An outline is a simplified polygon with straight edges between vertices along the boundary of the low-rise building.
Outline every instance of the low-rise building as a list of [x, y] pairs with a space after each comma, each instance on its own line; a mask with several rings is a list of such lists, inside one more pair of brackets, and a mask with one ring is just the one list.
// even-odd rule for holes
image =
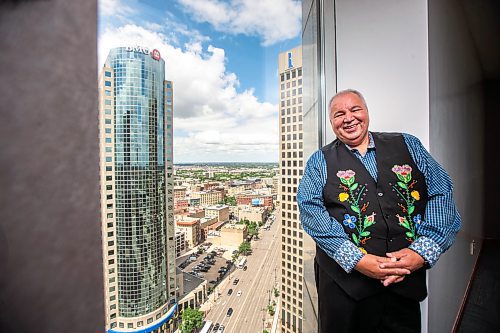
[[185, 232], [185, 236], [188, 248], [192, 248], [199, 244], [201, 240], [201, 236], [200, 219], [198, 218], [194, 218], [183, 216], [179, 216], [176, 222], [176, 228], [177, 230]]
[[202, 241], [206, 240], [208, 235], [209, 230], [216, 230], [219, 225], [219, 223], [216, 217], [205, 217], [200, 219], [200, 225], [202, 236]]
[[209, 206], [217, 204], [223, 201], [224, 199], [224, 191], [214, 190], [209, 190], [211, 191], [206, 191], [192, 192], [190, 196], [192, 198], [199, 198], [200, 200], [200, 206]]
[[187, 199], [189, 200], [189, 206], [192, 207], [199, 207], [200, 205], [201, 200], [200, 197], [196, 197], [196, 198], [191, 197]]
[[173, 192], [174, 196], [174, 200], [177, 199], [185, 198], [186, 196], [186, 192], [187, 188], [183, 186], [174, 186]]
[[238, 247], [242, 242], [246, 240], [247, 236], [247, 226], [244, 224], [226, 224], [220, 228], [220, 237], [213, 237], [214, 244], [221, 246]]
[[242, 206], [238, 206], [238, 219], [239, 221], [246, 220], [256, 222], [260, 224], [264, 223], [266, 220], [268, 216], [269, 212], [269, 210], [263, 207]]
[[230, 213], [229, 206], [221, 204], [219, 204], [215, 205], [209, 206], [205, 208], [205, 216], [208, 217], [216, 217], [218, 222], [224, 222], [229, 220], [229, 215]]
[[187, 198], [183, 197], [184, 198], [179, 198], [175, 199], [174, 197], [174, 209], [177, 210], [187, 209], [189, 206], [189, 201]]
[[241, 205], [260, 206], [272, 209], [274, 204], [273, 201], [273, 196], [268, 194], [263, 194], [252, 192], [244, 192], [246, 193], [239, 194], [235, 196], [236, 201], [238, 206]]
[[176, 271], [176, 275], [177, 289], [176, 294], [178, 301], [178, 313], [181, 313], [184, 308], [190, 307], [195, 309], [200, 307], [207, 299], [207, 281], [201, 278], [195, 276], [188, 273], [182, 272], [178, 267]]
[[187, 246], [186, 235], [184, 231], [182, 230], [176, 230], [175, 234], [176, 252], [176, 257], [178, 257], [185, 253], [187, 250]]

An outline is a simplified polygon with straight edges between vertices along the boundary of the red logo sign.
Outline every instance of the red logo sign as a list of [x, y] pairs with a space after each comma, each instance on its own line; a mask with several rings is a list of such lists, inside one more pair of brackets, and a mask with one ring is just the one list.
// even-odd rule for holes
[[160, 52], [156, 49], [154, 49], [151, 53], [153, 59], [158, 61], [161, 57], [160, 56]]

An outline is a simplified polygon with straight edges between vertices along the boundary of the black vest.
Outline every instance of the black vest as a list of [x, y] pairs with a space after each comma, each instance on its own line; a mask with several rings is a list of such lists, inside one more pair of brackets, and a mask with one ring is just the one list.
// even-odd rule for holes
[[[410, 155], [402, 135], [394, 133], [372, 133], [376, 149], [377, 160], [378, 180], [374, 180], [359, 159], [338, 139], [321, 149], [327, 163], [327, 181], [323, 191], [324, 203], [328, 213], [340, 223], [352, 242], [363, 252], [380, 256], [409, 246], [418, 236], [419, 224], [424, 215], [427, 202], [427, 189], [424, 176], [418, 169]], [[355, 270], [348, 274], [331, 258], [317, 246], [316, 261], [339, 285], [347, 294], [358, 300], [377, 293], [388, 287], [400, 295], [420, 301], [427, 297], [425, 270], [421, 269], [412, 273], [401, 282], [385, 287], [377, 280], [367, 277]]]

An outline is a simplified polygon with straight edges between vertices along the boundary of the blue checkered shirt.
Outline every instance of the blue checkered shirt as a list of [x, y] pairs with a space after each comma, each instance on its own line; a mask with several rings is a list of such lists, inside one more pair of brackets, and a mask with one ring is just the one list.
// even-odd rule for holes
[[[413, 160], [426, 179], [428, 195], [428, 201], [424, 217], [418, 231], [419, 237], [408, 247], [422, 256], [427, 263], [432, 267], [443, 253], [452, 245], [461, 225], [461, 218], [453, 200], [453, 185], [451, 179], [444, 169], [437, 163], [423, 146], [419, 139], [411, 135], [403, 133], [404, 139]], [[327, 165], [322, 151], [318, 150], [309, 158], [297, 191], [297, 201], [300, 212], [300, 217], [303, 229], [314, 239], [318, 246], [339, 264], [348, 274], [364, 255], [350, 239], [339, 222], [328, 214], [323, 201], [323, 190], [327, 180]], [[362, 156], [357, 149], [349, 149], [363, 164], [373, 178], [377, 180], [376, 148], [371, 133], [369, 133], [370, 141], [366, 154]]]

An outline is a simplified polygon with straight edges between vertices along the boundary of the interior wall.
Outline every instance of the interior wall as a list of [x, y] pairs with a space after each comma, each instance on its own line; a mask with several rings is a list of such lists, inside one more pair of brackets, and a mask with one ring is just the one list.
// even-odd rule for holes
[[428, 109], [427, 2], [423, 0], [415, 1], [385, 0], [377, 1], [376, 5], [371, 0], [335, 0], [337, 66], [337, 91], [353, 87], [363, 93], [367, 102], [370, 116], [370, 130], [378, 131], [406, 132], [417, 136], [427, 148], [429, 144], [429, 124]]
[[[454, 197], [462, 217], [463, 224], [456, 241], [452, 247], [429, 272], [429, 332], [450, 332], [458, 314], [475, 264], [483, 236], [484, 206], [484, 184], [483, 180], [484, 164], [484, 88], [478, 54], [467, 24], [463, 8], [459, 1], [449, 0], [428, 1], [429, 22], [430, 151], [450, 174], [454, 182]], [[472, 240], [476, 245], [476, 250], [471, 252]]]
[[97, 1], [72, 1], [58, 0], [30, 1], [4, 1], [0, 5], [0, 90], [1, 104], [0, 138], [2, 145], [0, 157], [0, 332], [14, 332], [100, 332], [104, 330], [103, 290], [99, 197], [96, 54]]
[[486, 192], [484, 200], [485, 214], [484, 220], [485, 224], [484, 237], [491, 239], [500, 239], [500, 222], [497, 216], [496, 210], [491, 208], [498, 204], [499, 196], [494, 190], [500, 188], [500, 177], [495, 176], [500, 168], [500, 160], [491, 158], [492, 152], [496, 152], [498, 148], [498, 124], [500, 124], [500, 78], [492, 78], [485, 81], [485, 103], [484, 122], [485, 126], [484, 131], [484, 179]]

